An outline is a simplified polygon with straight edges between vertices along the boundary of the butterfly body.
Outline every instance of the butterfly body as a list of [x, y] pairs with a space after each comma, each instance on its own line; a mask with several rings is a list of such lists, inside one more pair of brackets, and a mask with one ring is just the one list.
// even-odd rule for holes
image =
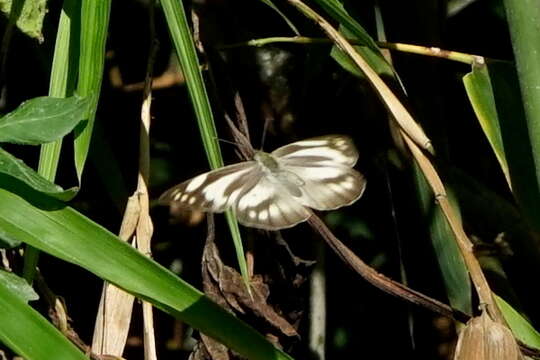
[[274, 230], [291, 227], [309, 218], [312, 213], [309, 208], [320, 210], [330, 210], [351, 204], [361, 196], [365, 187], [365, 178], [351, 167], [357, 162], [358, 154], [350, 138], [342, 135], [329, 135], [296, 142], [279, 148], [271, 153], [259, 151], [255, 153], [253, 160], [223, 167], [195, 177], [170, 189], [161, 196], [160, 201], [164, 203], [175, 202], [181, 206], [204, 211], [222, 212], [230, 208], [234, 211], [239, 222], [247, 226], [270, 230]]

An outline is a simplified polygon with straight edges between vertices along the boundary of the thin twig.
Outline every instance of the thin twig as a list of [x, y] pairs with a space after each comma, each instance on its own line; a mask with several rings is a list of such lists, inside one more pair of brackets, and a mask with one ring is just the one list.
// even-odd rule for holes
[[[471, 65], [479, 63], [485, 63], [487, 58], [482, 56], [455, 51], [442, 49], [438, 47], [432, 47], [419, 45], [381, 41], [376, 41], [377, 45], [382, 48], [402, 52], [440, 58]], [[220, 49], [230, 49], [247, 46], [258, 47], [266, 46], [271, 44], [280, 43], [300, 44], [309, 45], [331, 45], [335, 42], [327, 38], [316, 38], [301, 36], [295, 36], [293, 37], [273, 37], [253, 39], [247, 41], [221, 46]], [[366, 45], [359, 39], [345, 38], [349, 43], [356, 46]]]
[[326, 225], [317, 215], [313, 214], [307, 221], [324, 239], [327, 243], [343, 261], [370, 283], [385, 292], [414, 304], [419, 305], [439, 314], [455, 319], [462, 322], [466, 322], [470, 317], [466, 314], [450, 307], [450, 306], [417, 291], [413, 290], [402, 284], [390, 279], [379, 273], [364, 262], [359, 258], [330, 231]]

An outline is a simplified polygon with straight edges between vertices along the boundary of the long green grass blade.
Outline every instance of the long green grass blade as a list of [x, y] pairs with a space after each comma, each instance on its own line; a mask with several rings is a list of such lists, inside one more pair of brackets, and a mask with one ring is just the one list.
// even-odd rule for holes
[[[197, 290], [180, 279], [175, 275], [100, 226], [59, 201], [46, 197], [8, 179], [0, 177], [0, 237], [18, 239], [44, 252], [87, 269], [101, 278], [110, 282], [168, 312], [206, 334], [216, 339], [248, 359], [259, 360], [280, 360], [291, 359], [288, 355], [277, 349], [260, 334], [228, 312], [210, 300]], [[7, 190], [17, 191], [21, 197]], [[33, 337], [25, 337], [26, 343]]]
[[[56, 97], [66, 97], [72, 95], [76, 87], [76, 83], [78, 70], [80, 35], [80, 0], [65, 0], [63, 6], [61, 13], [58, 27], [49, 88], [49, 96]], [[42, 145], [40, 155], [38, 172], [47, 179], [54, 182], [62, 144], [62, 138], [54, 142]]]
[[[529, 184], [539, 191], [540, 187], [540, 3], [535, 0], [504, 0], [514, 53], [521, 92], [523, 99], [522, 105], [524, 110], [533, 161], [534, 170], [534, 176], [527, 179]], [[540, 229], [540, 210], [528, 214], [536, 230]], [[539, 197], [534, 197], [534, 201], [540, 204]], [[511, 159], [509, 163], [515, 160]]]
[[[73, 95], [76, 85], [79, 66], [80, 42], [80, 38], [81, 0], [64, 0], [59, 22], [55, 46], [54, 56], [52, 64], [49, 88], [49, 95], [53, 97], [63, 98]], [[45, 144], [41, 146], [40, 156], [38, 168], [38, 173], [46, 179], [52, 182], [55, 181], [62, 143], [62, 138], [53, 142]], [[24, 268], [23, 272], [26, 279], [31, 283], [35, 275], [35, 270], [39, 260], [39, 251], [27, 245], [24, 255]], [[94, 103], [91, 107], [95, 107]]]
[[79, 182], [81, 181], [82, 175], [88, 154], [99, 96], [103, 74], [105, 54], [105, 46], [108, 30], [111, 0], [82, 0], [81, 13], [81, 32], [79, 74], [77, 92], [80, 96], [87, 97], [93, 96], [93, 105], [88, 119], [75, 129], [75, 165]]
[[[184, 75], [192, 103], [198, 123], [201, 136], [208, 160], [212, 169], [218, 168], [223, 166], [223, 162], [220, 149], [218, 142], [218, 138], [213, 115], [197, 56], [191, 32], [188, 25], [185, 11], [181, 2], [172, 0], [161, 0], [162, 6]], [[249, 277], [239, 227], [236, 219], [234, 215], [231, 211], [226, 211], [226, 216], [235, 248], [237, 258], [242, 276], [249, 290]]]
[[6, 283], [0, 279], [0, 317], [2, 320], [2, 325], [0, 328], [0, 342], [6, 345], [19, 355], [28, 360], [50, 360], [53, 353], [53, 358], [65, 360], [89, 360], [86, 356], [71, 343], [51, 324], [36, 311], [26, 304], [25, 300], [19, 297], [8, 288]]

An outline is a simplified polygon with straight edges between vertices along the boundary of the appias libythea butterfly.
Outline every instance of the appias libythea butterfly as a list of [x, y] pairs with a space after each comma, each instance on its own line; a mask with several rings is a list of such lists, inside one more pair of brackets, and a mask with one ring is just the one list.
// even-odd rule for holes
[[308, 219], [312, 213], [309, 208], [320, 210], [333, 210], [351, 204], [361, 197], [366, 185], [365, 177], [352, 168], [358, 159], [358, 153], [351, 139], [342, 135], [329, 135], [299, 141], [280, 147], [270, 153], [259, 151], [255, 153], [254, 159], [220, 168], [197, 176], [171, 188], [160, 197], [160, 203], [167, 204], [174, 203], [186, 208], [217, 213], [232, 209], [240, 223], [246, 226], [270, 230], [276, 230], [291, 227]]

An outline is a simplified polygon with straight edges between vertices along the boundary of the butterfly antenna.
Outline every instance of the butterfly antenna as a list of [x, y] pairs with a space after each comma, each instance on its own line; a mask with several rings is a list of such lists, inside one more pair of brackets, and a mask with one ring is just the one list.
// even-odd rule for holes
[[268, 130], [269, 122], [270, 120], [268, 116], [265, 117], [265, 119], [262, 134], [260, 146], [260, 148], [261, 152], [264, 147], [264, 144], [266, 136], [267, 128]]
[[216, 139], [220, 142], [221, 142], [233, 145], [237, 147], [241, 147], [239, 146], [241, 145], [235, 142], [223, 139], [217, 138]]
[[236, 142], [222, 139], [218, 138], [215, 138], [220, 142], [221, 142], [233, 145], [235, 146], [241, 155], [242, 158], [242, 155], [244, 159], [248, 159], [250, 158], [249, 154], [250, 154], [248, 146], [240, 142]]

